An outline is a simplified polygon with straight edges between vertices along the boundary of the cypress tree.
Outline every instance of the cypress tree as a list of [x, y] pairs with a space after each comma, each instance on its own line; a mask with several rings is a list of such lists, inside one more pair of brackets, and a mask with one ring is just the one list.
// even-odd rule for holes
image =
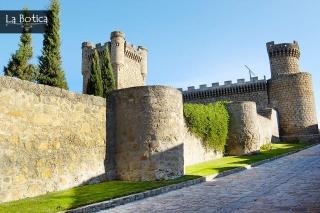
[[96, 95], [94, 96], [99, 96], [103, 97], [103, 88], [101, 75], [101, 71], [99, 62], [99, 58], [97, 50], [94, 50], [94, 55], [92, 59], [90, 74], [90, 75], [87, 86], [87, 94]]
[[60, 19], [59, 21], [60, 5], [58, 0], [52, 0], [48, 8], [49, 12], [47, 17], [48, 19], [48, 23], [45, 29], [43, 44], [42, 55], [38, 57], [39, 61], [39, 70], [38, 83], [57, 87], [65, 89], [69, 89], [66, 81], [65, 74], [61, 66], [62, 61], [61, 63], [60, 46], [61, 46], [59, 30], [60, 30]]
[[103, 92], [103, 97], [106, 98], [108, 97], [109, 92], [116, 89], [114, 76], [111, 63], [110, 60], [110, 56], [108, 47], [106, 44], [106, 48], [105, 53], [103, 57], [103, 59], [101, 71], [102, 78]]
[[[4, 66], [4, 75], [12, 77], [16, 77], [23, 80], [27, 80], [33, 82], [36, 80], [37, 71], [37, 67], [34, 65], [28, 63], [28, 62], [33, 56], [32, 37], [29, 31], [31, 27], [30, 23], [28, 23], [24, 22], [23, 24], [22, 33], [20, 37], [19, 49], [17, 50], [15, 54], [11, 54], [11, 58], [8, 63], [7, 67]], [[26, 17], [30, 17], [30, 13], [28, 12], [28, 8], [26, 5], [24, 8], [24, 16]]]

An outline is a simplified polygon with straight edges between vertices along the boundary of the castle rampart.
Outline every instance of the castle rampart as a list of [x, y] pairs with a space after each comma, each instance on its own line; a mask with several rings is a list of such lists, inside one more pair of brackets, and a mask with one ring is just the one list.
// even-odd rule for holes
[[[298, 60], [300, 56], [300, 50], [298, 42], [278, 44], [276, 44], [273, 41], [266, 44], [268, 54], [270, 63], [271, 77], [268, 81], [264, 80], [259, 80], [255, 77], [249, 82], [245, 82], [241, 78], [234, 84], [230, 81], [225, 81], [225, 84], [220, 86], [219, 83], [213, 83], [211, 88], [201, 84], [199, 90], [192, 86], [186, 92], [179, 88], [183, 95], [183, 101], [186, 103], [199, 103], [206, 104], [218, 101], [251, 101], [255, 102], [258, 113], [262, 115], [265, 114], [267, 108], [272, 108], [277, 111], [279, 118], [280, 137], [284, 140], [291, 141], [293, 140], [302, 142], [311, 140], [320, 141], [320, 136], [318, 133], [318, 124], [311, 75], [308, 73], [300, 73]], [[270, 124], [274, 130], [274, 126]]]
[[21, 199], [90, 183], [95, 183], [106, 180], [104, 160], [106, 155], [106, 104], [104, 98], [78, 94], [58, 88], [43, 85], [8, 77], [0, 76], [0, 160], [1, 164], [0, 171], [0, 202]]
[[243, 79], [238, 79], [236, 83], [232, 84], [232, 81], [225, 81], [224, 85], [219, 85], [219, 83], [212, 83], [212, 87], [207, 87], [207, 85], [200, 85], [199, 89], [195, 89], [194, 86], [188, 87], [188, 91], [184, 91], [180, 88], [179, 90], [182, 91], [183, 97], [183, 101], [186, 103], [201, 103], [206, 104], [218, 101], [253, 101], [257, 103], [257, 107], [259, 110], [268, 107], [267, 83], [265, 79], [258, 80], [258, 77], [254, 77], [251, 81], [247, 82]]

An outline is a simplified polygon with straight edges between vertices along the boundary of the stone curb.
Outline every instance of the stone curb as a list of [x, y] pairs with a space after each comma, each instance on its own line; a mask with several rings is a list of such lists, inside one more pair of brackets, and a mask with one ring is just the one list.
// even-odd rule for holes
[[307, 147], [280, 155], [272, 158], [260, 161], [244, 167], [241, 167], [221, 172], [217, 174], [212, 175], [195, 179], [180, 183], [171, 185], [139, 193], [126, 196], [97, 203], [92, 204], [74, 209], [58, 212], [59, 213], [92, 213], [112, 208], [117, 206], [122, 205], [139, 200], [146, 198], [155, 196], [169, 192], [174, 190], [179, 189], [197, 184], [208, 181], [218, 178], [233, 174], [265, 163], [270, 162], [283, 157], [299, 152], [302, 150], [307, 149], [319, 144], [318, 142]]

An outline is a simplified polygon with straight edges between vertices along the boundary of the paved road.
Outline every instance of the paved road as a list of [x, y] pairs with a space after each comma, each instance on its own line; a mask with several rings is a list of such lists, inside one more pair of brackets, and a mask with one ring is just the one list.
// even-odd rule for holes
[[320, 212], [320, 145], [318, 145], [294, 154], [241, 172], [189, 187], [184, 188], [154, 197], [149, 198], [113, 208], [102, 212], [113, 212], [117, 213], [136, 212], [181, 212], [185, 213], [192, 212], [199, 212], [203, 213], [210, 212], [270, 212], [274, 213], [279, 212]]

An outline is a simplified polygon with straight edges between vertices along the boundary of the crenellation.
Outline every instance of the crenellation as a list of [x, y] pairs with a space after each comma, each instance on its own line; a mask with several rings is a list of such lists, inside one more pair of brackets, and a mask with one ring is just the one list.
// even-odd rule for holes
[[[204, 90], [220, 89], [228, 87], [236, 87], [240, 85], [244, 85], [242, 86], [249, 85], [253, 85], [257, 84], [257, 85], [253, 87], [257, 87], [258, 90], [263, 87], [262, 84], [267, 82], [265, 81], [267, 80], [263, 79], [258, 80], [258, 77], [254, 77], [253, 79], [252, 77], [252, 81], [245, 82], [245, 79], [239, 79], [238, 78], [237, 83], [232, 83], [232, 81], [230, 80], [228, 81], [224, 81], [224, 85], [219, 85], [219, 82], [213, 83], [212, 82], [212, 87], [207, 87], [207, 84], [199, 85], [199, 89], [195, 89], [195, 86], [190, 86], [187, 91], [182, 91], [185, 92], [190, 91], [191, 88], [191, 91]], [[249, 89], [252, 87], [248, 87]]]
[[102, 48], [101, 43], [97, 43], [96, 45], [96, 49], [98, 49]]
[[82, 48], [93, 49], [94, 48], [94, 44], [91, 42], [83, 42], [82, 44]]
[[110, 40], [112, 37], [122, 37], [124, 39], [125, 38], [125, 34], [123, 32], [119, 31], [113, 31], [110, 36]]
[[224, 81], [224, 86], [231, 86], [232, 85], [232, 81], [230, 80], [228, 81]]
[[207, 85], [205, 84], [201, 85], [200, 84], [200, 89], [206, 89], [207, 87]]
[[194, 91], [195, 89], [195, 87], [194, 86], [190, 86], [189, 88], [188, 86], [188, 91]]
[[244, 78], [242, 79], [237, 79], [237, 84], [244, 84], [245, 83], [245, 79]]
[[138, 62], [139, 63], [143, 60], [145, 56], [145, 53], [147, 50], [148, 49], [142, 46], [138, 46], [138, 48], [133, 44], [128, 43], [130, 42], [125, 42], [125, 56], [129, 58]]
[[299, 46], [297, 41], [293, 41], [293, 44], [289, 43], [274, 44], [274, 41], [266, 43], [267, 49], [270, 58], [271, 57], [276, 57], [282, 55], [289, 56], [293, 56], [298, 58], [299, 60], [300, 55], [300, 51]]
[[299, 47], [298, 42], [294, 41], [293, 44], [288, 43], [278, 44], [275, 45], [274, 42], [268, 42], [266, 45], [270, 63], [271, 75], [271, 77], [274, 77], [278, 75], [291, 74], [298, 73], [300, 72], [299, 63], [298, 61], [300, 56], [300, 51]]
[[252, 82], [258, 82], [258, 80], [259, 82], [258, 77], [252, 77], [251, 80], [252, 78]]
[[146, 47], [142, 46], [138, 46], [138, 50], [141, 50], [148, 51], [148, 49]]

